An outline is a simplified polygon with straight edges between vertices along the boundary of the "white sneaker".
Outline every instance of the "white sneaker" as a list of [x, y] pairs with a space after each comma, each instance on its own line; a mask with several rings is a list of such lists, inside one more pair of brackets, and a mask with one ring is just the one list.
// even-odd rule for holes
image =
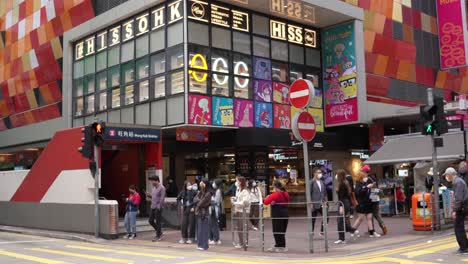
[[355, 232], [351, 234], [351, 237], [354, 238], [359, 238], [360, 237], [359, 230], [355, 230]]
[[242, 245], [238, 244], [237, 243], [234, 247], [237, 249], [239, 249], [243, 248]]
[[221, 245], [222, 244], [221, 240], [220, 240], [216, 242], [217, 245]]
[[178, 243], [180, 244], [184, 244], [187, 242], [185, 240], [181, 239], [181, 241], [180, 239]]
[[258, 231], [258, 228], [254, 226], [252, 226], [252, 229], [256, 231]]
[[278, 248], [280, 247], [276, 248], [275, 247], [274, 252], [281, 253], [287, 252], [289, 250], [286, 248]]
[[200, 247], [198, 247], [197, 250], [204, 251], [205, 251], [205, 249]]
[[192, 240], [190, 240], [190, 239], [186, 241], [186, 244], [192, 244], [193, 243]]
[[382, 236], [378, 233], [376, 232], [375, 232], [374, 233], [374, 234], [369, 236], [372, 238], [378, 238]]
[[342, 240], [338, 240], [333, 243], [335, 244], [343, 244], [346, 242]]
[[213, 240], [209, 240], [209, 243], [207, 244], [211, 245], [215, 245], [215, 242]]

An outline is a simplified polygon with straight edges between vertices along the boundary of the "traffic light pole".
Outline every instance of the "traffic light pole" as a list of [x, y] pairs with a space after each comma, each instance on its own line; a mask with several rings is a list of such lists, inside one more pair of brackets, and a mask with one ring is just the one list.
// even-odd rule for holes
[[99, 229], [100, 224], [99, 209], [99, 150], [98, 146], [94, 145], [94, 161], [96, 165], [96, 169], [94, 173], [95, 187], [95, 211], [94, 209], [95, 217], [95, 237], [97, 238], [99, 237], [99, 233], [100, 227]]
[[[440, 180], [438, 167], [437, 154], [437, 149], [434, 141], [435, 139], [434, 130], [431, 134], [432, 154], [432, 158], [434, 177], [434, 184], [433, 182], [434, 190], [434, 197], [435, 215], [435, 219], [434, 217], [435, 222], [433, 226], [435, 230], [440, 230], [441, 225], [440, 224], [440, 211], [439, 190], [439, 186]], [[433, 101], [434, 96], [432, 87], [427, 89], [428, 101], [428, 105], [433, 105], [434, 103], [434, 99]]]

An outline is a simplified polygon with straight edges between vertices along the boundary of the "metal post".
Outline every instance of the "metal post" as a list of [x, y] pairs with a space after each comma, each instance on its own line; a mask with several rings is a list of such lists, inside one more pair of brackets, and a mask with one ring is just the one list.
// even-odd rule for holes
[[327, 218], [328, 220], [328, 209], [329, 207], [328, 202], [326, 202], [322, 204], [326, 206], [322, 206], [322, 222], [324, 233], [325, 247], [325, 251], [328, 252], [328, 223]]
[[[437, 153], [437, 149], [435, 145], [434, 140], [434, 131], [431, 135], [432, 153], [432, 157], [434, 176], [434, 196], [435, 212], [436, 216], [435, 217], [435, 221], [434, 226], [436, 230], [440, 230], [440, 216], [439, 195], [439, 185], [440, 181], [438, 171]], [[433, 97], [434, 99], [432, 87], [427, 89], [428, 101], [428, 105], [433, 105]]]
[[99, 237], [99, 229], [100, 231], [99, 224], [100, 219], [99, 214], [99, 165], [99, 149], [95, 144], [94, 149], [94, 160], [96, 165], [96, 169], [94, 174], [95, 186], [95, 238]]
[[395, 215], [396, 215], [400, 214], [398, 212], [398, 206], [397, 197], [396, 190], [396, 186], [394, 186], [394, 197], [395, 211]]
[[248, 232], [247, 227], [247, 223], [246, 210], [244, 205], [243, 208], [242, 218], [243, 224], [243, 231], [242, 229], [243, 235], [243, 247], [244, 251], [247, 251], [247, 247], [248, 241], [247, 236]]
[[235, 207], [234, 203], [231, 203], [231, 211], [230, 209], [231, 217], [231, 225], [232, 237], [232, 241], [233, 245], [236, 245], [235, 240], [235, 230], [236, 232], [234, 222]]
[[262, 248], [262, 252], [266, 251], [265, 250], [265, 244], [264, 227], [263, 209], [263, 204], [260, 203], [259, 206], [259, 228], [261, 233], [260, 234]]
[[303, 141], [304, 170], [306, 186], [306, 203], [307, 215], [308, 229], [309, 249], [309, 253], [314, 253], [313, 246], [312, 226], [311, 215], [312, 215], [311, 208], [311, 200], [310, 179], [309, 166], [308, 149], [308, 145], [306, 141]]
[[[426, 231], [426, 205], [425, 196], [425, 192], [423, 192], [422, 195], [422, 202], [421, 202], [423, 206], [423, 216], [424, 222], [423, 220], [424, 227], [424, 231]], [[415, 215], [412, 217], [416, 217], [416, 215]]]

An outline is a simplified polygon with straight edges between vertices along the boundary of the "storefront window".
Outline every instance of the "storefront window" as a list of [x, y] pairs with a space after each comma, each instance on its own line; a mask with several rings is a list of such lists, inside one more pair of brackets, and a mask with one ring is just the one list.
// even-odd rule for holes
[[78, 98], [77, 98], [75, 102], [75, 115], [77, 116], [81, 116], [83, 114], [84, 106], [84, 102], [82, 97]]
[[217, 27], [212, 27], [212, 34], [211, 38], [213, 47], [224, 49], [231, 50], [231, 31]]
[[234, 77], [233, 81], [234, 85], [234, 97], [248, 99], [250, 98], [250, 93], [252, 85], [251, 79], [247, 78], [251, 76], [252, 67], [251, 60], [250, 56], [243, 55], [239, 54], [233, 54], [233, 69]]
[[86, 97], [86, 114], [90, 114], [94, 112], [95, 110], [95, 98], [94, 93], [93, 95], [87, 96]]
[[104, 72], [101, 72], [96, 75], [96, 79], [97, 87], [99, 90], [105, 90], [107, 87], [107, 71], [102, 71]]
[[288, 61], [288, 44], [285, 42], [278, 41], [272, 40], [271, 43], [272, 55], [272, 59], [274, 59], [284, 61]]
[[284, 63], [272, 62], [272, 79], [273, 81], [282, 82], [287, 82], [289, 81], [288, 74], [289, 74], [288, 65]]
[[209, 46], [209, 29], [207, 25], [197, 23], [189, 22], [188, 25], [188, 29], [189, 27], [188, 33], [189, 43], [200, 44], [200, 45]]
[[171, 73], [169, 76], [170, 91], [172, 95], [174, 94], [183, 93], [184, 91], [184, 76], [183, 71], [176, 71], [178, 72]]
[[86, 58], [85, 59], [85, 75], [91, 74], [95, 72], [95, 56], [90, 56]]
[[108, 59], [108, 67], [111, 67], [119, 64], [120, 56], [120, 46], [117, 46], [109, 50]]
[[190, 70], [189, 73], [189, 90], [190, 92], [207, 94], [208, 85], [207, 87], [208, 73], [205, 71], [200, 71]]
[[105, 69], [107, 66], [107, 51], [103, 51], [97, 54], [97, 70], [98, 72]]
[[120, 84], [120, 77], [119, 66], [114, 66], [116, 67], [111, 68], [108, 70], [107, 71], [107, 80], [108, 84], [107, 87], [112, 87], [119, 86]]
[[317, 67], [319, 68], [321, 67], [320, 58], [320, 51], [315, 49], [306, 48], [306, 64], [309, 66]]
[[129, 105], [134, 103], [134, 87], [133, 85], [129, 85], [125, 87], [125, 98], [124, 96], [125, 101], [125, 105]]
[[165, 68], [166, 62], [165, 53], [163, 52], [164, 53], [159, 53], [155, 55], [151, 56], [151, 59], [152, 75], [160, 74], [165, 72]]
[[139, 79], [137, 80], [145, 78], [149, 76], [149, 61], [148, 57], [146, 57], [136, 61], [136, 69], [137, 77], [135, 78]]
[[270, 57], [270, 47], [269, 40], [265, 38], [257, 37], [254, 36], [253, 39], [253, 51], [255, 56], [266, 57]]
[[296, 45], [289, 44], [289, 50], [290, 62], [300, 64], [304, 64], [304, 51], [303, 47]]
[[251, 44], [250, 35], [248, 34], [238, 32], [234, 31], [233, 34], [233, 50], [239, 52], [251, 55]]
[[74, 83], [75, 96], [82, 96], [84, 92], [83, 93], [84, 87], [84, 82], [83, 78], [81, 79], [75, 80]]
[[149, 82], [147, 79], [146, 81], [140, 82], [139, 85], [139, 102], [141, 102], [145, 101], [149, 99]]
[[170, 47], [174, 46], [183, 42], [183, 23], [179, 22], [178, 23], [171, 25], [168, 27], [167, 28], [167, 36], [168, 38], [167, 43], [168, 47]]
[[149, 46], [148, 35], [143, 35], [145, 36], [140, 37], [137, 39], [136, 40], [136, 58], [138, 58], [144, 56], [148, 54]]
[[101, 92], [99, 95], [99, 109], [100, 111], [108, 109], [107, 108], [107, 92]]
[[87, 94], [92, 93], [95, 91], [95, 79], [94, 75], [92, 75], [87, 77], [86, 78], [85, 87], [85, 91]]
[[270, 35], [269, 26], [269, 19], [266, 17], [257, 15], [253, 14], [255, 15], [252, 15], [252, 20], [253, 28], [252, 26], [253, 33], [265, 36], [269, 36]]
[[173, 70], [181, 68], [184, 66], [184, 54], [183, 47], [177, 47], [179, 48], [172, 49], [167, 52], [167, 56], [169, 60], [169, 70]]
[[154, 97], [155, 99], [160, 98], [165, 96], [166, 87], [165, 76], [161, 76], [153, 79], [154, 91]]
[[291, 83], [298, 79], [302, 79], [303, 77], [304, 67], [301, 65], [291, 65], [290, 72], [290, 83]]
[[117, 108], [121, 106], [120, 89], [121, 88], [117, 88], [112, 90], [112, 108]]
[[134, 63], [133, 61], [122, 65], [122, 71], [123, 83], [125, 84], [131, 82], [133, 82], [135, 77], [134, 76]]
[[231, 79], [229, 75], [214, 73], [212, 75], [212, 95], [230, 96], [229, 95], [229, 89], [231, 81], [230, 82]]
[[161, 29], [159, 29], [150, 33], [150, 38], [151, 46], [150, 44], [151, 53], [161, 50], [163, 50], [165, 47], [165, 31], [162, 27]]
[[122, 63], [134, 59], [134, 55], [135, 47], [134, 41], [130, 41], [122, 45], [122, 50], [121, 61]]
[[84, 60], [80, 60], [80, 61], [75, 62], [73, 68], [74, 66], [74, 79], [76, 79], [80, 78], [84, 76]]
[[234, 96], [238, 98], [248, 99], [250, 98], [250, 94], [251, 88], [252, 86], [250, 78], [234, 77]]

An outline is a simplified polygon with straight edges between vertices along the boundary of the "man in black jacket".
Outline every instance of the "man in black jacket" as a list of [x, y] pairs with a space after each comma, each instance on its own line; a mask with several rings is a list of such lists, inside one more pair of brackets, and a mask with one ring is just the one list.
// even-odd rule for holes
[[468, 174], [467, 167], [468, 167], [466, 162], [464, 161], [463, 161], [459, 163], [458, 172], [459, 177], [463, 179], [468, 186]]
[[456, 253], [468, 253], [468, 241], [465, 230], [464, 222], [465, 216], [468, 212], [466, 208], [468, 208], [468, 188], [464, 180], [457, 176], [457, 172], [454, 168], [448, 167], [445, 172], [444, 175], [447, 181], [453, 183], [454, 197], [454, 203], [453, 208], [452, 217], [455, 221], [454, 230], [455, 228], [455, 235], [460, 248]]

